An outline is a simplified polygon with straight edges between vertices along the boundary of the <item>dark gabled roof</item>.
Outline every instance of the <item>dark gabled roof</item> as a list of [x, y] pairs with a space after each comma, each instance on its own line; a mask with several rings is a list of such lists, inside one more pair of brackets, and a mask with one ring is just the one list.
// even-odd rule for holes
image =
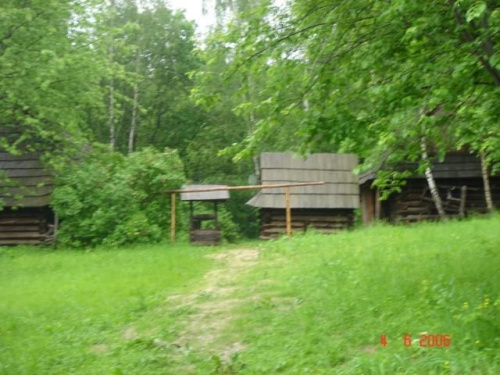
[[[274, 184], [304, 182], [312, 182], [325, 181], [324, 185], [315, 186], [295, 187], [290, 188], [290, 204], [292, 208], [333, 209], [351, 209], [359, 207], [359, 189], [357, 176], [353, 174], [353, 169], [357, 166], [358, 160], [357, 156], [353, 154], [336, 154], [324, 153], [312, 154], [305, 159], [299, 156], [295, 156], [290, 153], [275, 153], [267, 152], [260, 155], [261, 179], [261, 184]], [[284, 188], [262, 190], [246, 204], [262, 208], [285, 208]]]
[[359, 185], [362, 185], [369, 181], [373, 181], [377, 176], [377, 172], [368, 171], [360, 174], [359, 173], [358, 179]]
[[[18, 206], [29, 207], [39, 207], [48, 206], [50, 201], [50, 195], [53, 190], [53, 179], [50, 172], [44, 168], [40, 160], [41, 153], [29, 153], [21, 155], [15, 155], [2, 151], [0, 154], [0, 172], [10, 179], [7, 181], [0, 175], [0, 199], [3, 199], [6, 207]], [[20, 195], [23, 199], [15, 199], [12, 195]]]
[[[447, 154], [442, 162], [437, 161], [433, 162], [432, 168], [433, 176], [436, 179], [474, 178], [481, 178], [482, 176], [480, 159], [474, 154], [462, 152], [454, 152]], [[377, 172], [373, 171], [369, 171], [359, 175], [359, 184], [364, 184], [373, 181], [377, 176]], [[417, 169], [419, 163], [402, 163], [395, 168], [399, 171], [413, 171]], [[408, 178], [411, 179], [422, 179], [426, 177], [421, 174], [414, 174]]]
[[[181, 201], [223, 201], [229, 199], [229, 190], [220, 190], [218, 191], [195, 192], [187, 193], [181, 193]], [[225, 185], [188, 185], [183, 187], [184, 190], [199, 189], [221, 188], [228, 187]]]

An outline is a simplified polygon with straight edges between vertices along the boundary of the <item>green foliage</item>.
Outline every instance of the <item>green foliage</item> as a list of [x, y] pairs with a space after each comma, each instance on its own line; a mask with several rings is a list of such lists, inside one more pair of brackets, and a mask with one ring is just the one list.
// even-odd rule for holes
[[241, 234], [240, 229], [236, 223], [230, 211], [223, 205], [219, 211], [219, 223], [222, 233], [224, 239], [231, 243], [236, 241], [241, 238]]
[[48, 155], [69, 152], [78, 148], [82, 140], [89, 108], [99, 108], [101, 96], [100, 80], [105, 71], [102, 56], [97, 55], [89, 42], [88, 35], [91, 9], [95, 2], [91, 0], [61, 1], [53, 0], [36, 0], [28, 2], [17, 0], [2, 1], [0, 8], [0, 100], [0, 121], [2, 125], [2, 134], [0, 134], [0, 147], [14, 153], [21, 147], [25, 150], [43, 150]]
[[141, 151], [132, 153], [125, 157], [121, 154], [103, 151], [97, 149], [63, 172], [58, 180], [58, 186], [53, 193], [52, 205], [61, 220], [61, 227], [58, 236], [61, 245], [77, 247], [105, 244], [114, 246], [124, 244], [152, 242], [166, 238], [170, 222], [170, 196], [161, 192], [170, 189], [179, 188], [185, 181], [183, 166], [176, 152], [169, 150], [159, 152], [147, 147]]
[[[257, 193], [253, 190], [247, 191], [231, 191], [231, 197], [226, 204], [227, 210], [229, 211], [234, 222], [238, 227], [238, 232], [246, 238], [257, 238], [260, 230], [259, 225], [258, 209], [245, 204]], [[243, 185], [247, 183], [245, 180], [238, 184]]]
[[[468, 144], [475, 151], [485, 151], [491, 164], [498, 163], [500, 145], [497, 128], [500, 121], [499, 101], [500, 73], [498, 66], [500, 35], [498, 31], [500, 9], [495, 2], [469, 0], [426, 3], [404, 0], [390, 2], [293, 0], [280, 7], [269, 1], [254, 1], [251, 7], [238, 12], [225, 26], [213, 33], [204, 52], [206, 64], [197, 75], [197, 86], [193, 92], [199, 102], [204, 103], [225, 92], [235, 114], [253, 114], [256, 120], [247, 137], [235, 150], [243, 157], [263, 149], [267, 144], [279, 150], [284, 138], [289, 149], [304, 151], [355, 152], [363, 159], [366, 168], [391, 170], [398, 162], [419, 161], [421, 169], [430, 161], [422, 159], [421, 138], [428, 140], [429, 149], [440, 155]], [[214, 74], [220, 61], [226, 62], [225, 79], [230, 82], [236, 77], [250, 78], [253, 84], [243, 84], [232, 92], [223, 90], [218, 82], [224, 79]], [[380, 185], [392, 185], [385, 180]]]

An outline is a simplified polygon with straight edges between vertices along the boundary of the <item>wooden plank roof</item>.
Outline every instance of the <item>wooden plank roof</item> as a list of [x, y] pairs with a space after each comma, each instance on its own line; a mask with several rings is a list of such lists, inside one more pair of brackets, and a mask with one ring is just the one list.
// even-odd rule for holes
[[[442, 162], [436, 161], [433, 163], [432, 168], [433, 175], [435, 179], [450, 179], [473, 178], [482, 178], [481, 169], [481, 163], [479, 158], [474, 154], [462, 152], [452, 152], [447, 154]], [[359, 175], [359, 183], [364, 184], [368, 182], [372, 182], [377, 176], [377, 172], [373, 171], [369, 171]], [[407, 170], [411, 171], [416, 169], [419, 165], [416, 163], [403, 163], [397, 166], [397, 170], [402, 171]], [[408, 178], [411, 179], [423, 179], [426, 177], [422, 174], [414, 174]]]
[[[193, 192], [181, 193], [181, 201], [223, 201], [229, 199], [229, 190], [221, 190], [217, 191]], [[184, 190], [198, 189], [221, 188], [228, 187], [224, 185], [188, 185], [183, 187]]]
[[[50, 195], [53, 190], [53, 178], [48, 170], [44, 168], [40, 160], [41, 153], [28, 153], [21, 155], [13, 155], [4, 151], [0, 151], [0, 173], [4, 174], [11, 181], [7, 181], [0, 176], [0, 198], [4, 200], [6, 207], [16, 206], [31, 207], [39, 207], [48, 206], [50, 201]], [[23, 199], [15, 199], [12, 195], [21, 195]]]
[[[353, 169], [358, 165], [358, 157], [353, 154], [339, 154], [323, 153], [313, 154], [305, 158], [288, 153], [278, 152], [267, 152], [260, 155], [261, 180], [262, 184], [292, 183], [301, 182], [324, 181], [325, 185], [315, 186], [295, 187], [290, 190], [290, 203], [292, 208], [335, 209], [351, 209], [359, 207], [359, 188], [357, 176], [353, 174]], [[264, 189], [246, 203], [252, 206], [263, 208], [285, 208], [284, 189]]]

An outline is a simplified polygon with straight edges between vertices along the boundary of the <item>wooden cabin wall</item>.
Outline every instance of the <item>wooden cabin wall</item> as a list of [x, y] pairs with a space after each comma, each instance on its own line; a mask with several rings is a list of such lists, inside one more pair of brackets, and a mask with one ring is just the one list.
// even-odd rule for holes
[[[354, 210], [350, 209], [292, 209], [292, 232], [297, 233], [303, 233], [309, 228], [313, 228], [319, 232], [324, 233], [336, 233], [351, 227], [354, 223]], [[286, 215], [284, 209], [268, 209], [264, 208], [260, 210], [260, 239], [273, 239], [286, 234]]]
[[8, 246], [24, 244], [30, 244], [37, 245], [44, 244], [52, 239], [51, 232], [53, 228], [54, 218], [53, 212], [47, 207], [39, 208], [22, 208], [15, 210], [10, 208], [6, 208], [0, 212], [0, 245]]
[[[392, 222], [415, 222], [423, 220], [438, 220], [439, 218], [426, 181], [425, 179], [410, 179], [401, 193], [390, 197], [388, 201], [389, 209], [389, 214], [384, 217]], [[476, 178], [469, 179], [436, 179], [436, 183], [447, 215], [454, 217], [460, 217], [459, 211], [461, 192], [461, 187], [466, 185], [465, 215], [476, 213], [487, 213], [487, 209], [484, 194], [484, 188], [482, 179]], [[500, 178], [496, 177], [492, 177], [490, 182], [493, 200], [496, 207], [500, 207]]]
[[[376, 202], [377, 198], [376, 189], [371, 187], [371, 182], [364, 184], [360, 186], [360, 205], [361, 209], [362, 221], [363, 225], [368, 225], [375, 222], [377, 220], [376, 215], [377, 208], [376, 207], [377, 203]], [[390, 216], [390, 202], [386, 200], [380, 202], [380, 219], [384, 219]]]
[[360, 203], [362, 215], [362, 221], [364, 225], [366, 225], [376, 220], [375, 213], [376, 208], [376, 204], [375, 189], [370, 188], [370, 183], [360, 185]]

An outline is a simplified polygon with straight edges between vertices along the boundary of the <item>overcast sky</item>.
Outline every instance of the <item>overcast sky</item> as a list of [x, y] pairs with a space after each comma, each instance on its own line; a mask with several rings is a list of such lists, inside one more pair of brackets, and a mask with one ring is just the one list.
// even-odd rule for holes
[[[214, 12], [212, 11], [208, 14], [204, 16], [202, 9], [202, 4], [203, 0], [168, 0], [168, 1], [174, 9], [184, 9], [185, 11], [186, 19], [193, 20], [198, 24], [197, 33], [201, 33], [205, 32], [210, 25], [214, 23]], [[214, 5], [209, 2], [208, 7], [211, 11]], [[209, 6], [212, 5], [212, 7]]]

